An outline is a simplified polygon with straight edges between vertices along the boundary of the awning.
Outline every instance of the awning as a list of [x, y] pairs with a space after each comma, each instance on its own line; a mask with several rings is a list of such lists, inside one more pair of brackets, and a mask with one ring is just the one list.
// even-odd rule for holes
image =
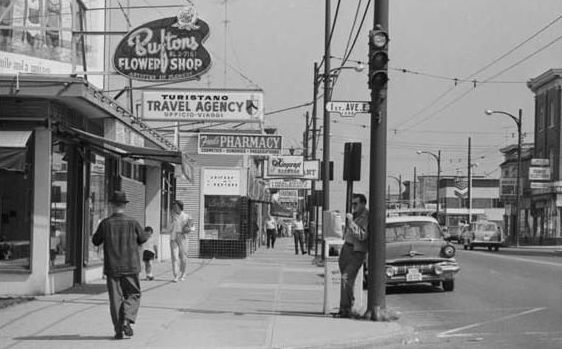
[[18, 171], [23, 172], [25, 169], [25, 164], [27, 147], [27, 143], [33, 131], [0, 131], [0, 169], [10, 171]]
[[124, 157], [128, 157], [136, 159], [148, 159], [163, 162], [167, 162], [181, 164], [182, 162], [182, 157], [181, 152], [134, 146], [122, 143], [89, 133], [76, 128], [71, 128], [72, 131], [82, 140], [91, 144], [118, 154]]

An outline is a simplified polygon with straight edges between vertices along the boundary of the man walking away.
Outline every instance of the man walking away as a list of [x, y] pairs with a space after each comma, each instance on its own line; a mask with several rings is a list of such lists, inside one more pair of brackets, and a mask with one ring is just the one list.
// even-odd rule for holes
[[110, 199], [113, 215], [101, 221], [92, 239], [93, 245], [98, 246], [103, 243], [104, 259], [104, 272], [107, 277], [107, 284], [110, 306], [110, 312], [115, 332], [115, 339], [123, 339], [123, 335], [132, 336], [133, 332], [131, 324], [135, 323], [140, 303], [141, 294], [139, 276], [141, 270], [139, 248], [148, 238], [148, 236], [137, 221], [123, 213], [128, 202], [125, 192], [115, 191]]
[[339, 261], [339, 267], [341, 274], [340, 301], [340, 307], [339, 312], [335, 317], [350, 318], [354, 300], [354, 286], [357, 274], [365, 259], [366, 254], [368, 250], [368, 223], [369, 213], [366, 207], [366, 197], [362, 194], [354, 194], [352, 200], [352, 208], [353, 214], [346, 214], [346, 226], [344, 234], [344, 244], [340, 252]]

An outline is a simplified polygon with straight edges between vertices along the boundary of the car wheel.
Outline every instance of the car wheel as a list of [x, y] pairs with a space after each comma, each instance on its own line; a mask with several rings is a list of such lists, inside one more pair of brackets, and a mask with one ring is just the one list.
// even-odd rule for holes
[[470, 250], [474, 250], [474, 246], [472, 245], [470, 245]]
[[492, 251], [492, 246], [488, 246], [488, 250], [491, 251]]
[[467, 250], [468, 249], [468, 245], [465, 244], [464, 246], [464, 250]]
[[495, 251], [499, 251], [499, 246], [495, 246]]
[[444, 291], [449, 292], [453, 291], [454, 289], [454, 280], [446, 280], [442, 282], [442, 284]]

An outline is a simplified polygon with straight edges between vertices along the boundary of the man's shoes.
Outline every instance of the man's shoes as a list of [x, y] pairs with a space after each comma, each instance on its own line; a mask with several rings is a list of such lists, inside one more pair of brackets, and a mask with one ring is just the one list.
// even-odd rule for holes
[[174, 277], [174, 280], [173, 278], [172, 282], [176, 283], [180, 280], [179, 279], [178, 277]]
[[340, 312], [332, 314], [333, 317], [336, 318], [351, 318], [351, 313], [349, 312], [341, 312], [340, 310]]
[[154, 277], [152, 276], [148, 276], [147, 275], [146, 280], [150, 281], [154, 280]]
[[185, 276], [183, 274], [179, 279], [179, 281], [184, 281], [185, 280]]
[[119, 340], [124, 339], [124, 337], [123, 332], [116, 332], [114, 336], [114, 339]]
[[134, 333], [129, 320], [124, 320], [122, 327], [123, 331], [124, 334], [129, 337], [133, 336]]

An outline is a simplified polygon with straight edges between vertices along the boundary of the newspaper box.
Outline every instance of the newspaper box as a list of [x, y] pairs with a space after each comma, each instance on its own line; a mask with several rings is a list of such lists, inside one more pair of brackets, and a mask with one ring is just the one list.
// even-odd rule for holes
[[[338, 263], [340, 251], [344, 242], [342, 239], [333, 238], [325, 239], [325, 248], [323, 252], [325, 257], [324, 270], [324, 314], [337, 313], [339, 310], [341, 273], [340, 272]], [[353, 309], [357, 311], [363, 308], [363, 268], [362, 266], [357, 275], [355, 283], [354, 292], [355, 300]]]

